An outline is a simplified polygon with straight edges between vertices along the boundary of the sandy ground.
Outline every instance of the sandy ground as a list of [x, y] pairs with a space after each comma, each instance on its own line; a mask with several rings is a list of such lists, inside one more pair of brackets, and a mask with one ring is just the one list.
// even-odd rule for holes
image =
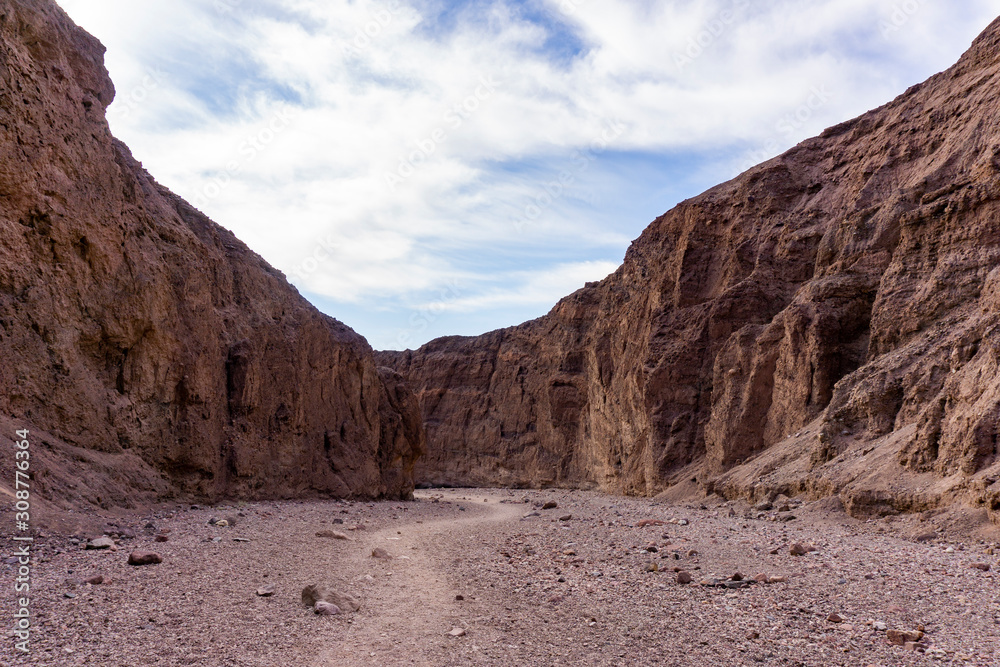
[[[116, 535], [115, 550], [86, 550], [63, 535], [37, 538], [32, 569], [32, 635], [29, 655], [17, 653], [10, 631], [0, 647], [0, 665], [365, 665], [901, 665], [956, 664], [996, 667], [1000, 662], [1000, 545], [988, 539], [947, 539], [946, 515], [855, 522], [827, 502], [757, 510], [716, 499], [680, 505], [582, 492], [449, 490], [420, 492], [412, 503], [287, 502], [243, 504], [210, 508], [176, 507], [119, 519], [105, 531]], [[357, 597], [362, 607], [355, 613], [318, 617], [300, 601], [303, 586], [324, 583]], [[12, 619], [16, 563], [0, 561], [4, 591], [0, 613]], [[164, 562], [137, 568], [126, 563], [130, 551], [155, 550]], [[890, 631], [924, 631], [923, 640], [907, 647], [890, 644]], [[774, 583], [724, 584], [738, 572], [750, 579], [759, 574], [780, 579]], [[796, 542], [818, 549], [802, 557], [789, 553]], [[676, 569], [692, 574], [692, 584], [679, 584]], [[80, 582], [98, 573], [106, 579], [99, 586]], [[271, 585], [274, 596], [259, 597], [256, 589]], [[392, 559], [372, 558], [375, 548], [385, 549]], [[230, 526], [209, 525], [211, 518], [229, 519]], [[5, 538], [3, 558], [14, 551], [13, 543]], [[349, 539], [316, 536], [334, 530]]]

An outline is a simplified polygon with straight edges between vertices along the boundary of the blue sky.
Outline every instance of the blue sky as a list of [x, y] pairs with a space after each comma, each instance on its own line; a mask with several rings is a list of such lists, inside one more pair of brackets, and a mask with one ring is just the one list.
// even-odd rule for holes
[[156, 178], [235, 233], [285, 274], [318, 308], [351, 325], [379, 349], [415, 347], [438, 335], [481, 333], [543, 315], [562, 296], [615, 270], [629, 244], [651, 220], [678, 203], [825, 129], [887, 101], [955, 61], [998, 12], [993, 2], [970, 0], [958, 6], [944, 0], [525, 0], [349, 0], [59, 0], [72, 17], [108, 46], [106, 61], [119, 94], [108, 112], [112, 128]]

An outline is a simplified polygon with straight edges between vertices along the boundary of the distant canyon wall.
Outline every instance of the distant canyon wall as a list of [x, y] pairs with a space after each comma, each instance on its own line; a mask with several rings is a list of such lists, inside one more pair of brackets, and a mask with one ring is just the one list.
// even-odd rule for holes
[[404, 375], [416, 390], [428, 433], [428, 455], [418, 463], [417, 481], [434, 484], [592, 487], [619, 493], [654, 495], [692, 477], [711, 491], [753, 497], [782, 491], [841, 495], [855, 513], [918, 510], [959, 497], [1000, 512], [998, 437], [1000, 418], [1000, 20], [987, 29], [958, 64], [875, 111], [835, 127], [726, 183], [681, 204], [652, 223], [630, 249], [617, 272], [570, 295], [539, 320], [473, 338], [442, 338], [415, 351], [379, 353], [379, 360]]

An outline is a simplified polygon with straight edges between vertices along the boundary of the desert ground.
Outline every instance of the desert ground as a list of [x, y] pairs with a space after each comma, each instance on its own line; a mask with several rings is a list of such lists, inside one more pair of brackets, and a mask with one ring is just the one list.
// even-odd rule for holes
[[[854, 520], [829, 500], [807, 503], [781, 498], [757, 508], [715, 497], [680, 503], [610, 496], [591, 492], [451, 489], [418, 491], [415, 502], [296, 501], [161, 507], [144, 513], [100, 518], [115, 546], [104, 549], [85, 548], [97, 535], [37, 537], [32, 585], [33, 632], [28, 656], [15, 652], [10, 634], [0, 650], [3, 664], [58, 665], [378, 666], [385, 665], [911, 665], [950, 664], [996, 666], [1000, 652], [999, 543], [973, 512]], [[319, 583], [357, 599], [359, 610], [320, 616], [302, 602], [303, 587]], [[156, 551], [162, 563], [135, 567], [126, 562], [133, 551]], [[6, 581], [13, 581], [15, 563], [0, 563]], [[102, 584], [84, 583], [99, 574]]]

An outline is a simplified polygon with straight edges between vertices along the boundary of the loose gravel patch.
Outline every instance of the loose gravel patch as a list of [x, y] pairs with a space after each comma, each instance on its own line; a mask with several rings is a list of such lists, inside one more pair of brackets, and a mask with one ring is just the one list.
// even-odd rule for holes
[[[947, 530], [895, 520], [856, 521], [821, 504], [779, 499], [767, 510], [710, 498], [695, 504], [669, 505], [655, 500], [612, 497], [591, 492], [466, 490], [419, 491], [417, 502], [271, 502], [207, 508], [178, 507], [116, 520], [106, 531], [115, 543], [101, 549], [85, 549], [94, 535], [37, 537], [32, 585], [33, 633], [28, 657], [15, 652], [10, 635], [0, 649], [0, 664], [75, 665], [471, 665], [960, 665], [995, 667], [1000, 650], [999, 544], [986, 540], [947, 538]], [[303, 603], [301, 592], [309, 585], [326, 586], [355, 598], [361, 607], [355, 612], [323, 615]], [[146, 567], [129, 566], [129, 554], [154, 551], [163, 561]], [[6, 590], [12, 590], [16, 564], [0, 560]], [[2, 596], [0, 610], [9, 619], [14, 613], [13, 594]]]

